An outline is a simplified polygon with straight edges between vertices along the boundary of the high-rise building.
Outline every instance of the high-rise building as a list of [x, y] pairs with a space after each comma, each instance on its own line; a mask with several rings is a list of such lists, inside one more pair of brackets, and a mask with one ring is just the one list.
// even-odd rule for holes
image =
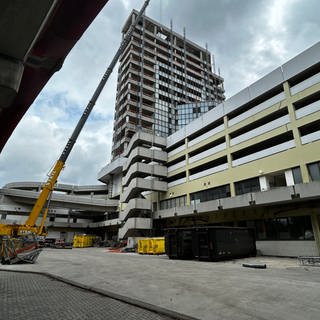
[[98, 175], [99, 180], [108, 184], [108, 197], [119, 200], [119, 217], [100, 222], [97, 226], [106, 226], [108, 236], [115, 234], [117, 227], [119, 239], [128, 239], [128, 244], [133, 245], [140, 237], [153, 236], [162, 236], [167, 228], [220, 225], [251, 227], [256, 230], [257, 248], [262, 254], [290, 256], [318, 256], [320, 252], [320, 216], [319, 211], [320, 185], [320, 41], [310, 48], [196, 119], [189, 122], [200, 106], [209, 108], [212, 103], [186, 104], [178, 108], [179, 117], [184, 120], [183, 127], [166, 138], [139, 131], [133, 136], [123, 156], [114, 160], [102, 169]]
[[[149, 18], [144, 16], [136, 28], [129, 42], [120, 59], [114, 121], [114, 128], [112, 152], [112, 158], [114, 159], [122, 155], [135, 132], [140, 131], [166, 137], [174, 132], [178, 124], [177, 115], [177, 106], [183, 104], [202, 101], [211, 101], [216, 104], [224, 100], [223, 78], [212, 71], [213, 62], [209, 51], [186, 39], [185, 35], [180, 35], [172, 30], [172, 26], [168, 28]], [[133, 10], [122, 30], [123, 36], [127, 33], [138, 12]], [[200, 116], [202, 112], [196, 114]]]

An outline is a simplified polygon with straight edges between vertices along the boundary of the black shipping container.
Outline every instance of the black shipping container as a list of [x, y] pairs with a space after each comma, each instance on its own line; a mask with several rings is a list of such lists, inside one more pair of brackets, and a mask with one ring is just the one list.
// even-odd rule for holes
[[221, 227], [204, 227], [202, 228], [195, 228], [193, 231], [193, 249], [194, 257], [200, 260], [214, 261], [238, 258], [256, 255], [255, 234], [253, 229], [247, 228]]
[[255, 234], [253, 229], [247, 228], [225, 227], [195, 227], [193, 228], [183, 228], [167, 229], [165, 237], [165, 246], [166, 254], [172, 259], [195, 259], [210, 261], [226, 260], [229, 259], [238, 258], [256, 255]]
[[189, 228], [185, 229], [176, 228], [174, 229], [167, 229], [165, 237], [165, 251], [167, 255], [168, 255], [170, 259], [193, 259], [194, 257], [192, 249], [193, 230]]

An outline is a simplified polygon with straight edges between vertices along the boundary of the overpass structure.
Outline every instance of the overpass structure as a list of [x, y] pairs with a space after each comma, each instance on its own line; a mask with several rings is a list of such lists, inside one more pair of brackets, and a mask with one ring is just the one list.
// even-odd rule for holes
[[[96, 185], [80, 186], [64, 184], [56, 184], [55, 189], [50, 202], [50, 207], [60, 208], [64, 208], [97, 212], [116, 211], [118, 204], [118, 200], [113, 200], [107, 199], [107, 185]], [[4, 211], [4, 207], [8, 211], [18, 212], [17, 207], [12, 205], [6, 205], [6, 199], [9, 198], [9, 203], [12, 202], [18, 204], [23, 204], [29, 206], [33, 205], [35, 201], [38, 197], [41, 189], [42, 183], [38, 182], [17, 182], [13, 183], [10, 183], [4, 186], [0, 191], [0, 196], [4, 197], [0, 203], [0, 211]]]
[[0, 152], [21, 119], [52, 75], [62, 67], [65, 58], [104, 6], [109, 0], [40, 0], [21, 1], [17, 0], [3, 0], [0, 4], [0, 119]]
[[[50, 230], [63, 233], [86, 232], [88, 228], [95, 228], [106, 223], [107, 215], [118, 210], [118, 200], [108, 198], [108, 185], [91, 185], [81, 186], [65, 184], [56, 184], [55, 189], [50, 202], [50, 207], [47, 219], [45, 225], [48, 227], [50, 236]], [[34, 203], [38, 197], [42, 186], [41, 182], [30, 182], [19, 182], [9, 183], [0, 189], [0, 216], [3, 223], [21, 223], [25, 221], [27, 216], [30, 212]], [[115, 221], [111, 220], [113, 225]], [[107, 225], [111, 225], [108, 221]]]

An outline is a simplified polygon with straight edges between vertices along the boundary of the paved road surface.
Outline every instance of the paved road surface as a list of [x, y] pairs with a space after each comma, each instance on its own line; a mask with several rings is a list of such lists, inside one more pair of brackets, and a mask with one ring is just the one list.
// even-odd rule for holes
[[14, 272], [0, 271], [0, 319], [29, 320], [39, 319], [46, 320], [56, 320], [60, 319], [67, 320], [158, 320], [173, 320], [173, 318], [166, 316], [113, 299], [104, 296], [100, 294], [94, 293], [39, 274], [30, 274]]
[[[170, 260], [165, 256], [143, 256], [135, 254], [125, 254], [109, 253], [103, 248], [89, 248], [66, 250], [48, 249], [41, 253], [37, 263], [32, 265], [1, 266], [6, 269], [29, 270], [47, 272], [91, 286], [136, 299], [197, 318], [208, 320], [217, 319], [221, 320], [232, 319], [242, 320], [246, 319], [313, 320], [319, 318], [320, 310], [320, 268], [298, 266], [296, 259], [274, 258], [251, 258], [225, 262], [205, 262]], [[267, 269], [251, 269], [242, 267], [243, 262], [261, 262], [267, 264]]]

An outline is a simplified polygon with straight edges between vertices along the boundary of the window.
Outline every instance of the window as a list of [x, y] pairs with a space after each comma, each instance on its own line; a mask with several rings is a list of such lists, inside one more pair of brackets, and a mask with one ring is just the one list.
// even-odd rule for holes
[[235, 187], [236, 195], [239, 195], [252, 192], [257, 192], [261, 191], [260, 189], [260, 185], [259, 178], [255, 177], [257, 178], [254, 178], [238, 182], [235, 183]]
[[186, 196], [182, 196], [180, 197], [172, 198], [165, 200], [161, 201], [160, 204], [160, 210], [168, 209], [178, 207], [185, 206], [186, 204]]
[[223, 185], [225, 186], [220, 186], [218, 187], [205, 190], [190, 194], [191, 200], [192, 203], [196, 202], [196, 203], [208, 201], [230, 197], [230, 186], [228, 185]]
[[279, 173], [277, 174], [276, 174], [268, 176], [270, 188], [272, 189], [274, 188], [287, 186], [285, 175], [284, 173]]
[[301, 183], [303, 182], [301, 172], [300, 167], [294, 167], [296, 168], [292, 168], [292, 172], [294, 180], [294, 183], [297, 184]]
[[320, 162], [315, 162], [317, 163], [308, 164], [308, 168], [310, 179], [313, 181], [320, 180]]
[[281, 218], [250, 221], [246, 222], [248, 227], [255, 227], [257, 240], [314, 240], [312, 225], [311, 224], [311, 220], [309, 216], [302, 216], [300, 217], [285, 217]]

